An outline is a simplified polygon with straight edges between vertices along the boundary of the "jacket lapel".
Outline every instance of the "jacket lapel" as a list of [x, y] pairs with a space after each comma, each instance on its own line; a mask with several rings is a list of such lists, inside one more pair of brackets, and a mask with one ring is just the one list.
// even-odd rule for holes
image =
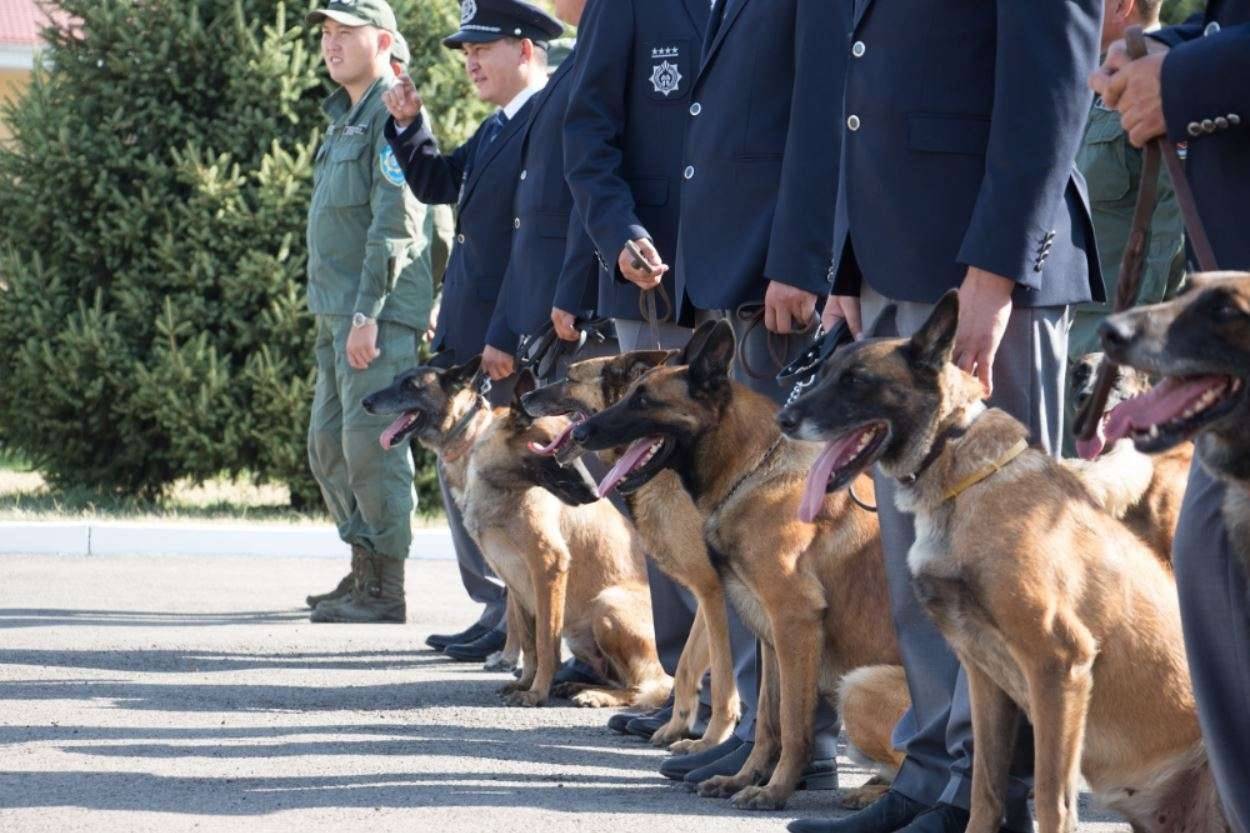
[[701, 42], [707, 29], [707, 24], [711, 5], [710, 0], [682, 0], [688, 16], [698, 35], [699, 41]]
[[713, 35], [712, 41], [704, 50], [700, 68], [708, 66], [713, 56], [725, 39], [726, 35], [749, 0], [717, 0], [717, 2], [725, 4], [724, 9], [714, 13], [722, 15], [721, 22]]
[[854, 0], [853, 13], [853, 20], [851, 30], [853, 33], [858, 28], [868, 8], [871, 4], [873, 0]]
[[462, 207], [467, 202], [482, 173], [498, 155], [502, 149], [524, 131], [528, 124], [533, 111], [534, 97], [530, 97], [513, 118], [508, 121], [482, 156], [472, 167], [459, 203]]

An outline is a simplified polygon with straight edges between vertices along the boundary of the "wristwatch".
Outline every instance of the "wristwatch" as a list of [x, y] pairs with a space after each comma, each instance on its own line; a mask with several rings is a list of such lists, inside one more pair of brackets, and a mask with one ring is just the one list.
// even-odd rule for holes
[[357, 329], [365, 326], [375, 321], [375, 319], [365, 316], [362, 312], [357, 312], [353, 314], [352, 323], [352, 328]]

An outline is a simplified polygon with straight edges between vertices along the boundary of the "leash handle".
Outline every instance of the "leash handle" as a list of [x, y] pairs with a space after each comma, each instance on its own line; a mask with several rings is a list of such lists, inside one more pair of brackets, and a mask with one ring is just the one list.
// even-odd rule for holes
[[[649, 326], [656, 349], [663, 349], [659, 331], [659, 324], [672, 318], [673, 312], [672, 301], [662, 283], [653, 288], [640, 291], [639, 306], [643, 319]], [[654, 276], [655, 270], [647, 261], [641, 250], [634, 240], [627, 240], [625, 246], [632, 258], [631, 265], [636, 269], [645, 270], [649, 276]], [[664, 308], [663, 317], [658, 312], [657, 297], [663, 302]]]
[[[752, 367], [747, 357], [747, 345], [753, 332], [765, 322], [765, 305], [759, 302], [748, 302], [738, 306], [734, 314], [740, 322], [746, 322], [747, 326], [738, 340], [737, 351], [737, 362], [747, 376], [752, 379], [759, 381], [775, 379], [778, 371], [783, 370], [787, 364], [787, 349], [786, 336], [767, 331], [766, 346], [773, 365], [773, 373], [761, 372]], [[814, 322], [810, 321], [795, 334], [806, 334], [812, 330]]]

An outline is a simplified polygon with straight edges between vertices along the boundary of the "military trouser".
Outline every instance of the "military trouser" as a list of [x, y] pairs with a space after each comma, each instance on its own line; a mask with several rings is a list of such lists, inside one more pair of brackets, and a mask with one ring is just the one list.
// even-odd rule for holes
[[395, 375], [416, 365], [418, 336], [414, 329], [394, 322], [378, 321], [378, 347], [382, 354], [365, 370], [355, 370], [348, 364], [345, 349], [352, 322], [348, 316], [317, 316], [315, 350], [317, 374], [308, 438], [309, 464], [342, 540], [350, 545], [360, 545], [376, 555], [406, 559], [412, 542], [411, 518], [415, 505], [413, 460], [408, 445], [386, 451], [380, 446], [379, 436], [395, 417], [368, 415], [360, 404], [366, 396], [391, 384]]

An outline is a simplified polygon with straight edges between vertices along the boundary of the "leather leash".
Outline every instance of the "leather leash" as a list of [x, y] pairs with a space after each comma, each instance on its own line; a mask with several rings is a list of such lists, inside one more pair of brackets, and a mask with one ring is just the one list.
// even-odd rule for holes
[[[737, 362], [747, 376], [758, 381], [775, 379], [777, 373], [787, 365], [786, 336], [766, 331], [767, 350], [773, 365], [772, 372], [760, 372], [751, 366], [748, 360], [746, 347], [754, 330], [764, 324], [765, 314], [765, 305], [761, 302], [748, 302], [738, 306], [735, 312], [736, 318], [747, 325], [738, 341], [737, 350]], [[805, 334], [812, 331], [814, 321], [808, 321], [802, 329], [794, 331], [797, 334]]]
[[[1166, 166], [1194, 256], [1201, 271], [1216, 271], [1217, 267], [1213, 251], [1198, 213], [1194, 198], [1175, 144], [1165, 136], [1149, 141], [1143, 149], [1143, 165], [1138, 196], [1129, 237], [1122, 258], [1114, 307], [1114, 312], [1121, 312], [1137, 305], [1145, 262], [1145, 250], [1149, 237], [1150, 222], [1156, 207], [1160, 158]], [[1075, 417], [1074, 432], [1078, 440], [1089, 441], [1097, 432], [1117, 376], [1118, 366], [1108, 359], [1100, 365], [1091, 397]], [[1125, 32], [1127, 55], [1134, 61], [1147, 55], [1146, 39], [1141, 26], [1132, 26]]]
[[[657, 350], [663, 349], [658, 324], [672, 319], [673, 307], [672, 301], [662, 283], [651, 289], [640, 290], [639, 307], [642, 318], [648, 325]], [[641, 250], [634, 241], [628, 240], [625, 245], [632, 258], [631, 265], [637, 269], [646, 269], [650, 275], [653, 271]], [[663, 302], [664, 312], [661, 317], [656, 298]]]

